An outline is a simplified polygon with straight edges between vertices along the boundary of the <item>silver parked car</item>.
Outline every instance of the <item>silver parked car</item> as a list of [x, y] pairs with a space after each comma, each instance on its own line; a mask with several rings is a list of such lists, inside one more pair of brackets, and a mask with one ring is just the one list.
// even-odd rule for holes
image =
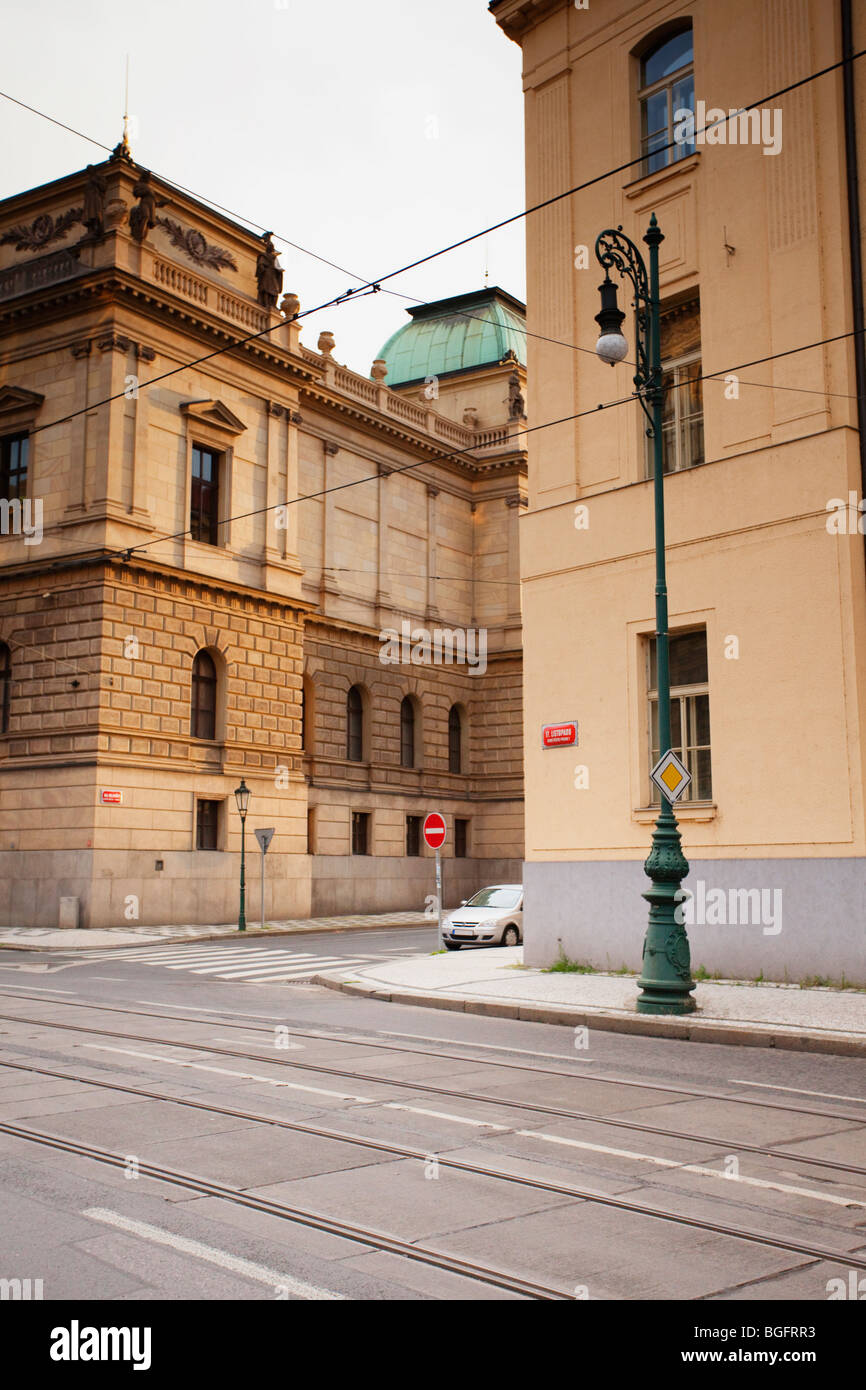
[[448, 950], [457, 950], [464, 944], [499, 944], [512, 947], [522, 941], [523, 888], [521, 884], [500, 884], [484, 888], [443, 919], [442, 929], [443, 943]]

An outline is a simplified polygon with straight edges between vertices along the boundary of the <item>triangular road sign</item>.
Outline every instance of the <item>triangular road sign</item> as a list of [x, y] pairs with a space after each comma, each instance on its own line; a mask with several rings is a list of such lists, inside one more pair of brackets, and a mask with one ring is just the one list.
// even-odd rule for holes
[[264, 855], [267, 851], [276, 830], [273, 826], [268, 828], [261, 828], [254, 831], [255, 836]]

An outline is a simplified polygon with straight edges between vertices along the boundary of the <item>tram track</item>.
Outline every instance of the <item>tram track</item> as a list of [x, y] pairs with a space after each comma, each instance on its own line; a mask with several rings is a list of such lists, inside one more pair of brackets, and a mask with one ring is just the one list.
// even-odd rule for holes
[[[545, 1076], [588, 1081], [595, 1084], [654, 1091], [681, 1096], [689, 1099], [722, 1101], [820, 1118], [859, 1120], [861, 1116], [811, 1108], [763, 1098], [730, 1094], [726, 1092], [675, 1086], [671, 1084], [542, 1067], [517, 1062], [467, 1056], [431, 1048], [412, 1047], [406, 1044], [305, 1029], [291, 1025], [253, 1023], [249, 1024], [234, 1023], [220, 1017], [219, 1026], [239, 1031], [272, 1033], [276, 1026], [287, 1027], [293, 1036], [316, 1041], [431, 1057], [435, 1059], [494, 1065], [505, 1070], [514, 1070]], [[0, 998], [24, 999], [32, 1002], [149, 1018], [164, 1022], [188, 1023], [203, 1026], [210, 1021], [187, 1015], [156, 1013], [152, 1011], [63, 999], [48, 999], [38, 995], [11, 993], [0, 988]]]
[[[246, 1191], [136, 1159], [139, 1174], [221, 1198], [290, 1220], [428, 1263], [537, 1298], [572, 1298], [567, 1291], [529, 1282], [485, 1266], [473, 1266], [455, 1257], [366, 1228], [341, 1222], [318, 1213], [257, 1197]], [[536, 1178], [437, 1154], [437, 1162], [443, 1167], [630, 1214], [677, 1225], [826, 1262], [866, 1270], [866, 1253], [842, 1251], [677, 1212], [662, 1210], [640, 1202], [542, 1178]], [[182, 1106], [387, 1153], [393, 1157], [429, 1162], [430, 1153], [403, 1145], [348, 1134], [323, 1127], [165, 1094], [130, 1085], [83, 1077], [28, 1065], [2, 1062], [4, 1066], [65, 1079], [158, 1102]], [[0, 1133], [120, 1167], [126, 1166], [128, 1156], [0, 1119]]]
[[[195, 1042], [139, 1035], [80, 1024], [0, 1014], [0, 1020], [127, 1041], [133, 1041], [255, 1062], [324, 1074], [346, 1080], [425, 1093], [453, 1099], [520, 1110], [686, 1142], [690, 1142], [808, 1165], [860, 1176], [866, 1175], [866, 1168], [829, 1159], [800, 1154], [781, 1148], [646, 1124], [618, 1116], [611, 1116], [440, 1086], [430, 1082], [383, 1077], [357, 1070], [330, 1067], [321, 1063], [296, 1061], [285, 1057], [263, 1056], [259, 1053], [221, 1047], [209, 1042]], [[766, 1108], [823, 1119], [832, 1119], [855, 1124], [863, 1117], [789, 1106], [768, 1101]], [[695, 1094], [695, 1098], [739, 1100], [734, 1097]], [[763, 1106], [763, 1102], [746, 1097], [742, 1103]], [[594, 1076], [572, 1075], [572, 1079], [596, 1081]], [[163, 1021], [181, 1022], [162, 1015], [147, 1015]], [[421, 1054], [439, 1058], [440, 1054], [426, 1051]], [[189, 1020], [200, 1025], [201, 1020]]]

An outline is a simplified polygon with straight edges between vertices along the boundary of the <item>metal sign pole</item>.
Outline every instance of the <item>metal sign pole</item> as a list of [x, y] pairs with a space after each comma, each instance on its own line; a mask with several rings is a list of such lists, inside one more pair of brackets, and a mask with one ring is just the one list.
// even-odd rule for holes
[[261, 929], [264, 929], [265, 923], [265, 874], [266, 852], [262, 847], [261, 858]]
[[438, 847], [435, 852], [436, 854], [436, 887], [438, 922], [438, 938], [437, 949], [442, 949], [443, 940], [442, 931], [442, 886], [441, 853]]
[[259, 844], [262, 856], [261, 873], [261, 917], [260, 926], [263, 931], [265, 927], [265, 860], [266, 854], [275, 832], [274, 827], [257, 828], [254, 833]]

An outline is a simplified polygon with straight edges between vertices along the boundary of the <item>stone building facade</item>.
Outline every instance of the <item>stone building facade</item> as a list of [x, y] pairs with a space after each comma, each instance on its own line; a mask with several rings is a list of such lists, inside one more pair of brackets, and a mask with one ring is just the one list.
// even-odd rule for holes
[[[106, 163], [0, 202], [0, 698], [0, 922], [11, 925], [228, 922], [237, 916], [241, 826], [233, 793], [243, 777], [252, 794], [246, 826], [248, 918], [257, 918], [260, 857], [251, 830], [276, 828], [267, 859], [266, 918], [423, 907], [434, 890], [430, 857], [418, 841], [418, 819], [435, 807], [448, 818], [445, 901], [451, 903], [486, 881], [519, 877], [522, 853], [521, 634], [517, 521], [526, 492], [524, 336], [505, 320], [515, 302], [496, 289], [426, 309], [452, 344], [447, 365], [431, 356], [420, 381], [390, 380], [387, 352], [364, 377], [336, 361], [333, 334], [321, 333], [316, 351], [302, 343], [297, 297], [282, 297], [269, 243], [137, 166], [121, 145]], [[411, 633], [397, 660], [384, 660], [386, 634]]]
[[[528, 207], [556, 199], [526, 220], [529, 326], [530, 496], [521, 531], [525, 641], [526, 959], [547, 964], [561, 951], [600, 967], [640, 969], [648, 912], [645, 868], [659, 798], [649, 774], [658, 756], [654, 650], [654, 500], [643, 411], [633, 396], [635, 328], [631, 284], [617, 275], [628, 357], [614, 370], [594, 354], [603, 272], [594, 250], [600, 232], [620, 227], [648, 260], [644, 236], [655, 214], [659, 230], [667, 552], [674, 744], [694, 779], [677, 810], [689, 872], [683, 909], [694, 966], [737, 978], [866, 980], [866, 585], [864, 579], [866, 432], [862, 323], [855, 318], [863, 228], [866, 88], [862, 59], [849, 64], [850, 90], [844, 83], [844, 14], [853, 10], [852, 54], [866, 44], [864, 8], [802, 0], [762, 0], [737, 8], [700, 0], [591, 0], [491, 0], [493, 19], [522, 50]], [[579, 721], [580, 749], [542, 748], [540, 725], [565, 718]], [[543, 422], [566, 417], [572, 421], [548, 432]]]

